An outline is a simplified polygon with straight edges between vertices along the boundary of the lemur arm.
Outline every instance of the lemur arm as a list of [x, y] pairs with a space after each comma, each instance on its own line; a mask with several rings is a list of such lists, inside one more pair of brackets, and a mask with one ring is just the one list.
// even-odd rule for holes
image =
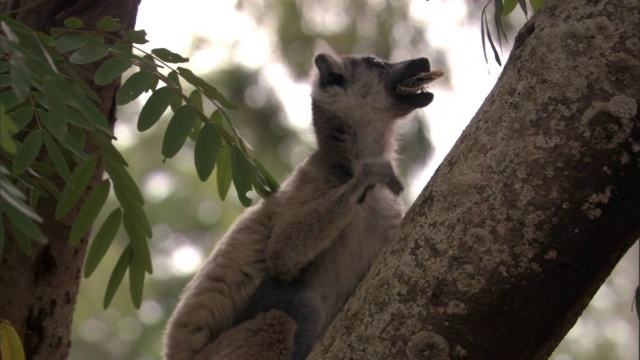
[[281, 211], [274, 220], [274, 227], [267, 249], [267, 267], [271, 273], [286, 281], [296, 277], [302, 269], [321, 252], [330, 246], [332, 242], [352, 219], [356, 208], [362, 204], [369, 190], [379, 183], [385, 185], [397, 196], [404, 188], [398, 179], [390, 162], [385, 160], [374, 160], [358, 164], [352, 158], [352, 140], [355, 135], [352, 129], [343, 122], [335, 122], [327, 134], [319, 134], [320, 149], [316, 155], [316, 164], [310, 164], [311, 173], [305, 181], [319, 181], [325, 186], [313, 186], [314, 192], [306, 192], [297, 199], [290, 199], [289, 208]]

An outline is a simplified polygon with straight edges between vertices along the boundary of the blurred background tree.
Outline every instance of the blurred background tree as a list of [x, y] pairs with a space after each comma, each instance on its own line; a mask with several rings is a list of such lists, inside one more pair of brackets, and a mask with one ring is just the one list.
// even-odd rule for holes
[[[395, 61], [426, 55], [434, 67], [449, 73], [461, 73], [448, 44], [433, 42], [427, 34], [433, 30], [425, 18], [447, 11], [459, 12], [455, 26], [472, 32], [475, 49], [480, 47], [480, 13], [486, 2], [441, 1], [341, 0], [322, 1], [312, 0], [239, 0], [209, 5], [205, 2], [183, 1], [177, 10], [174, 4], [165, 5], [173, 12], [170, 21], [158, 15], [164, 1], [143, 2], [139, 11], [138, 28], [147, 30], [152, 47], [164, 46], [160, 41], [188, 40], [182, 52], [193, 60], [187, 65], [221, 90], [241, 110], [231, 115], [242, 134], [254, 148], [253, 153], [279, 181], [283, 180], [300, 161], [314, 150], [313, 135], [310, 129], [310, 105], [308, 81], [316, 40], [324, 39], [339, 53], [370, 53]], [[70, 359], [160, 359], [162, 330], [183, 288], [220, 237], [243, 210], [232, 190], [224, 203], [217, 198], [215, 176], [203, 183], [198, 180], [192, 160], [193, 144], [188, 142], [177, 156], [163, 164], [160, 149], [166, 121], [142, 134], [135, 130], [139, 102], [120, 108], [116, 127], [117, 145], [131, 165], [130, 170], [147, 199], [146, 212], [153, 225], [154, 238], [150, 242], [155, 273], [147, 279], [141, 310], [134, 310], [127, 292], [120, 289], [108, 310], [102, 311], [103, 292], [114, 264], [127, 241], [123, 237], [117, 239], [95, 274], [82, 282], [74, 323], [74, 336]], [[633, 264], [622, 261], [620, 273], [602, 287], [604, 292], [579, 322], [577, 336], [573, 331], [553, 356], [557, 360], [580, 359], [636, 359], [638, 352], [617, 350], [637, 333], [637, 322], [628, 310], [637, 281]], [[402, 175], [415, 189], [406, 193], [408, 204], [427, 181], [416, 181], [433, 153], [426, 113], [431, 107], [400, 123], [401, 137]], [[184, 28], [191, 21], [228, 33], [212, 38], [204, 36], [207, 30], [191, 36]], [[525, 19], [522, 15], [505, 18], [507, 37], [511, 40]], [[500, 72], [495, 66], [486, 64], [472, 71], [493, 72], [493, 78]], [[480, 103], [493, 84], [487, 77], [485, 87], [480, 91]], [[452, 84], [450, 76], [438, 85], [442, 90], [451, 90]], [[620, 306], [630, 319], [618, 317], [610, 311]], [[481, 52], [469, 51], [465, 55], [484, 62]], [[585, 345], [585, 338], [598, 340]], [[458, 116], [468, 121], [472, 114]], [[456, 36], [450, 42], [461, 41]], [[173, 44], [170, 49], [180, 52]], [[449, 121], [438, 117], [437, 122]]]

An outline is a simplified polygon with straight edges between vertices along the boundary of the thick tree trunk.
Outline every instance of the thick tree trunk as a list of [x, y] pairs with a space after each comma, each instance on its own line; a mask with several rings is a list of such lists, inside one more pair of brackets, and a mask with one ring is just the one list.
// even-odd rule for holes
[[402, 229], [312, 353], [309, 359], [546, 359], [574, 323], [621, 256], [640, 236], [640, 56], [640, 6], [636, 0], [594, 1], [547, 0], [541, 12], [533, 17], [519, 33], [511, 56], [498, 83], [455, 146], [404, 219]]
[[[3, 257], [0, 261], [0, 319], [9, 320], [17, 329], [23, 340], [27, 359], [34, 360], [67, 359], [70, 344], [71, 325], [88, 239], [83, 239], [78, 245], [72, 247], [68, 245], [69, 232], [77, 214], [77, 208], [61, 222], [54, 220], [55, 199], [40, 199], [38, 210], [44, 220], [43, 231], [49, 240], [48, 244], [41, 246], [34, 243], [33, 256], [26, 256], [16, 245], [14, 240], [10, 237], [5, 246]], [[53, 27], [61, 27], [63, 19], [73, 16], [83, 19], [87, 24], [93, 24], [102, 17], [109, 15], [123, 23], [123, 32], [134, 27], [139, 0], [96, 1], [92, 0], [66, 1], [6, 0], [0, 4], [0, 10], [4, 13], [24, 8], [25, 10], [12, 13], [15, 18], [37, 30], [46, 31]], [[115, 106], [114, 95], [119, 85], [115, 83], [107, 86], [93, 86], [94, 90], [103, 100], [99, 107], [112, 125], [115, 121]], [[101, 167], [94, 176], [94, 180], [99, 179], [102, 173]], [[95, 70], [99, 64], [97, 63], [87, 70]], [[90, 79], [87, 84], [94, 85]]]

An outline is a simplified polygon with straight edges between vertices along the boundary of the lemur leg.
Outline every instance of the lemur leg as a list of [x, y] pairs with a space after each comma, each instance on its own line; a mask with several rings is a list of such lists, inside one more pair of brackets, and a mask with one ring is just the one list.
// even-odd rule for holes
[[169, 321], [164, 338], [164, 360], [191, 360], [206, 346], [232, 325], [235, 316], [246, 304], [267, 273], [264, 257], [270, 232], [271, 210], [262, 204], [248, 210], [218, 244], [215, 251], [211, 254], [201, 269], [185, 289], [181, 298]]
[[255, 318], [244, 322], [220, 335], [217, 340], [205, 348], [192, 360], [289, 360], [293, 348], [294, 336], [297, 327], [296, 322], [280, 310], [272, 310], [265, 313], [258, 314]]
[[238, 315], [233, 324], [239, 326], [272, 310], [278, 310], [283, 312], [296, 323], [297, 327], [294, 338], [294, 345], [291, 360], [303, 360], [311, 349], [318, 336], [320, 324], [324, 323], [325, 317], [321, 301], [315, 294], [300, 290], [303, 285], [298, 280], [286, 281], [270, 276], [257, 288], [247, 305]]

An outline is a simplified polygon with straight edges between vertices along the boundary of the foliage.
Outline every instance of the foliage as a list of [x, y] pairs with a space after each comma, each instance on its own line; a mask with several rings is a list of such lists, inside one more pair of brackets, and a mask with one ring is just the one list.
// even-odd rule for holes
[[[7, 239], [13, 239], [26, 255], [31, 254], [31, 241], [46, 243], [48, 239], [37, 224], [43, 221], [37, 206], [39, 198], [56, 198], [55, 221], [61, 221], [79, 207], [70, 232], [69, 245], [76, 245], [87, 233], [102, 209], [112, 188], [119, 204], [110, 214], [96, 233], [86, 259], [84, 276], [90, 276], [110, 246], [118, 229], [123, 226], [129, 241], [111, 275], [104, 299], [104, 308], [108, 306], [128, 269], [131, 297], [135, 306], [140, 307], [145, 274], [153, 271], [147, 239], [152, 238], [152, 230], [144, 210], [143, 196], [127, 170], [128, 164], [111, 142], [113, 135], [110, 124], [99, 109], [101, 99], [84, 80], [91, 77], [95, 85], [107, 85], [117, 81], [132, 66], [139, 69], [123, 83], [115, 98], [117, 105], [129, 103], [147, 92], [151, 93], [138, 118], [138, 130], [145, 131], [154, 126], [169, 107], [173, 113], [163, 139], [161, 152], [165, 159], [174, 157], [190, 137], [195, 142], [196, 148], [194, 163], [201, 180], [206, 180], [218, 163], [219, 194], [224, 199], [233, 180], [241, 203], [248, 207], [252, 200], [245, 194], [253, 188], [262, 197], [277, 190], [278, 185], [260, 163], [249, 155], [248, 146], [234, 127], [226, 111], [237, 109], [221, 92], [186, 68], [169, 65], [187, 62], [185, 58], [166, 49], [154, 49], [148, 54], [134, 45], [147, 43], [145, 30], [131, 30], [124, 32], [124, 41], [114, 34], [122, 27], [117, 20], [107, 16], [96, 23], [95, 29], [89, 29], [80, 18], [69, 18], [64, 21], [65, 28], [52, 29], [50, 35], [35, 31], [1, 13], [0, 22], [3, 31], [0, 35], [0, 138], [0, 186], [1, 190], [0, 217], [4, 227], [0, 231], [0, 255]], [[91, 181], [101, 162], [109, 177], [95, 184]], [[196, 88], [188, 96], [183, 93], [181, 80]], [[214, 110], [209, 114], [205, 113], [203, 99], [213, 104]], [[133, 48], [144, 55], [134, 54]]]
[[6, 321], [0, 321], [0, 354], [3, 356], [0, 358], [7, 360], [24, 360], [25, 356], [21, 340], [14, 326], [10, 322]]
[[[496, 63], [501, 66], [502, 65], [500, 55], [497, 47], [502, 48], [502, 40], [507, 41], [507, 37], [502, 19], [504, 17], [512, 13], [518, 5], [526, 16], [528, 16], [527, 1], [525, 0], [494, 0], [494, 22], [498, 47], [496, 45], [490, 29], [486, 10], [491, 2], [489, 1], [483, 8], [481, 15], [481, 19], [480, 23], [481, 27], [481, 35], [483, 51], [485, 62], [488, 62], [486, 51], [486, 46], [485, 39], [488, 41], [494, 56]], [[529, 3], [534, 12], [538, 11], [544, 3], [544, 0], [529, 0]]]

